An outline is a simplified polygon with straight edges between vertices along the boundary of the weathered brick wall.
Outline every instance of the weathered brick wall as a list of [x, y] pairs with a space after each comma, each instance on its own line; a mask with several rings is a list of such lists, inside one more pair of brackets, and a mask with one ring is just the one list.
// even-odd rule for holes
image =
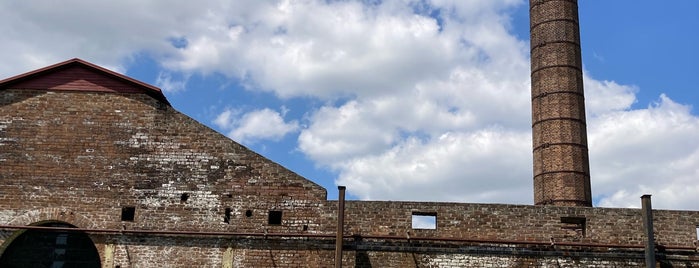
[[[31, 225], [48, 221], [60, 221], [82, 228], [98, 230], [108, 229], [269, 234], [287, 233], [292, 237], [196, 234], [190, 235], [176, 234], [90, 233], [105, 267], [329, 267], [334, 265], [334, 238], [337, 216], [337, 201], [327, 201], [325, 189], [268, 160], [187, 117], [148, 95], [135, 93], [85, 92], [3, 89], [0, 95], [0, 224], [18, 226]], [[344, 265], [352, 267], [638, 267], [643, 261], [642, 249], [547, 245], [552, 237], [556, 243], [626, 244], [641, 245], [644, 239], [639, 209], [629, 209], [417, 202], [347, 201], [346, 209]], [[656, 240], [662, 245], [691, 247], [696, 239], [699, 212], [679, 211], [655, 211]], [[661, 259], [676, 266], [699, 265], [694, 251], [669, 251]], [[413, 213], [435, 216], [436, 229], [413, 229], [411, 221]], [[0, 234], [1, 251], [20, 233], [4, 229]], [[282, 224], [268, 224], [269, 210], [282, 211]], [[135, 207], [134, 221], [121, 221], [122, 207]], [[585, 219], [582, 230], [562, 219]], [[422, 238], [451, 238], [455, 241], [419, 240]], [[517, 241], [540, 242], [544, 244], [518, 244]], [[325, 237], [301, 237], [297, 235], [329, 235]], [[226, 208], [231, 216], [224, 222]]]
[[[218, 231], [269, 233], [317, 231], [317, 207], [322, 205], [326, 197], [325, 189], [270, 161], [176, 111], [171, 107], [145, 94], [4, 89], [0, 94], [0, 224], [27, 225], [56, 219], [83, 228], [100, 229]], [[191, 253], [200, 253], [221, 261], [221, 243], [210, 244]], [[268, 210], [283, 211], [283, 224], [268, 224]], [[121, 221], [122, 207], [135, 207], [134, 221]], [[116, 250], [115, 260], [123, 260], [122, 251]], [[223, 222], [227, 208], [231, 216]], [[185, 247], [176, 250], [189, 251], [191, 247]], [[135, 250], [134, 257], [142, 254]]]
[[[412, 238], [425, 237], [434, 237], [493, 240], [537, 241], [546, 242], [553, 238], [555, 242], [567, 242], [613, 244], [630, 244], [641, 245], [645, 240], [640, 209], [569, 207], [459, 203], [374, 201], [349, 201], [346, 203], [345, 232], [349, 235], [357, 234], [379, 236], [383, 235], [404, 236], [409, 233]], [[682, 246], [691, 247], [697, 239], [695, 230], [699, 224], [699, 211], [678, 211], [654, 210], [655, 240], [662, 245]], [[411, 220], [414, 213], [436, 215], [436, 229], [413, 229]], [[564, 222], [564, 218], [585, 219], [583, 232], [576, 232], [571, 225]], [[330, 204], [325, 207], [330, 210], [326, 213], [328, 218], [334, 217], [336, 204]]]
[[[350, 264], [370, 263], [377, 267], [405, 267], [403, 262], [412, 260], [420, 267], [548, 267], [555, 264], [561, 267], [639, 267], [644, 263], [643, 243], [645, 239], [640, 209], [538, 206], [517, 205], [376, 201], [348, 201], [345, 206], [345, 234], [358, 238], [347, 242], [355, 257], [345, 257]], [[699, 257], [693, 249], [697, 240], [696, 229], [699, 224], [699, 212], [654, 210], [654, 226], [656, 243], [662, 248], [686, 248], [673, 250], [658, 255], [658, 260], [668, 267], [688, 267], [699, 265]], [[436, 220], [435, 229], [414, 229], [411, 220], [413, 215], [434, 215]], [[329, 201], [327, 219], [334, 218], [336, 202]], [[571, 224], [566, 219], [585, 220], [581, 225]], [[436, 241], [431, 238], [447, 238], [446, 241]], [[403, 263], [400, 265], [390, 265], [390, 263]], [[386, 243], [385, 237], [391, 237]], [[638, 247], [621, 247], [630, 245]]]
[[518, 256], [474, 254], [449, 254], [437, 253], [433, 254], [400, 252], [360, 252], [355, 259], [348, 258], [344, 263], [349, 267], [428, 267], [432, 268], [445, 267], [456, 267], [477, 268], [490, 267], [494, 268], [505, 267], [530, 268], [559, 267], [597, 267], [601, 268], [616, 267], [643, 267], [644, 263], [643, 258], [637, 259], [611, 258], [600, 258], [590, 257], [582, 258], [566, 256], [555, 257], [551, 256]]

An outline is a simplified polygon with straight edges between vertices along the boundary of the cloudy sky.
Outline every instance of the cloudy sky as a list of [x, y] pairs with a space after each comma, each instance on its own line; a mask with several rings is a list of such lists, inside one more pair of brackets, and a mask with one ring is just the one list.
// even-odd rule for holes
[[[416, 200], [532, 204], [531, 124], [529, 66], [528, 3], [522, 0], [391, 0], [337, 1], [306, 0], [286, 1], [127, 1], [37, 1], [0, 1], [0, 60], [0, 77], [8, 77], [76, 57], [98, 64], [162, 88], [176, 109], [327, 188], [331, 199], [336, 198], [336, 185], [347, 185], [349, 198], [379, 200]], [[596, 207], [639, 207], [641, 194], [652, 194], [655, 208], [699, 210], [699, 114], [694, 106], [699, 105], [699, 33], [699, 1], [676, 0], [661, 4], [648, 0], [620, 0], [612, 1], [580, 1], [580, 8], [593, 194]]]

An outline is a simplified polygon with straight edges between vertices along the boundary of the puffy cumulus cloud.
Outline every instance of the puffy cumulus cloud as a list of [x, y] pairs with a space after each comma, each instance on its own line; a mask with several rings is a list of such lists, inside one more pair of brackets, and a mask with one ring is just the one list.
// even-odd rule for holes
[[[309, 116], [309, 124], [299, 135], [299, 149], [316, 162], [334, 169], [339, 173], [336, 183], [347, 185], [350, 194], [363, 199], [438, 200], [481, 202], [504, 202], [531, 203], [531, 160], [529, 70], [526, 45], [509, 34], [503, 9], [516, 3], [485, 1], [472, 5], [457, 2], [435, 1], [433, 5], [419, 6], [418, 12], [446, 14], [437, 20], [431, 17], [427, 19], [439, 27], [430, 30], [431, 43], [426, 51], [411, 50], [400, 56], [417, 59], [425, 57], [440, 61], [438, 65], [429, 65], [426, 61], [413, 69], [405, 69], [400, 61], [390, 65], [366, 66], [360, 71], [368, 74], [359, 77], [370, 77], [377, 73], [398, 81], [387, 86], [372, 82], [359, 90], [337, 89], [352, 93], [352, 100], [340, 105], [325, 105]], [[369, 47], [366, 52], [379, 59], [388, 59], [404, 51], [390, 47]], [[398, 39], [392, 41], [397, 47], [410, 48], [421, 40]], [[411, 16], [391, 16], [411, 20], [417, 15], [414, 7], [399, 12], [412, 12]], [[398, 24], [391, 27], [403, 27]]]
[[145, 2], [132, 0], [113, 2], [70, 0], [59, 3], [41, 0], [37, 2], [16, 1], [0, 3], [0, 26], [5, 38], [0, 46], [5, 62], [14, 62], [0, 67], [0, 74], [7, 76], [74, 57], [79, 57], [119, 71], [124, 71], [133, 59], [145, 53], [170, 70], [188, 73], [221, 73], [246, 82], [250, 89], [270, 90], [283, 97], [300, 96], [327, 97], [383, 94], [389, 91], [398, 91], [428, 79], [440, 79], [449, 74], [454, 65], [464, 62], [506, 61], [512, 57], [521, 58], [520, 47], [511, 47], [512, 37], [507, 34], [505, 17], [501, 11], [523, 3], [511, 0], [489, 1], [473, 1], [469, 4], [458, 1], [405, 1], [391, 0], [378, 2], [305, 0], [301, 1], [257, 1], [249, 0], [227, 1], [210, 0], [172, 4], [165, 1]]
[[222, 9], [210, 1], [205, 4], [198, 2], [182, 2], [175, 5], [165, 1], [142, 2], [129, 0], [116, 2], [108, 1], [89, 1], [71, 0], [58, 2], [45, 0], [37, 1], [5, 1], [0, 4], [0, 30], [3, 34], [3, 40], [0, 44], [0, 49], [4, 61], [13, 63], [0, 66], [0, 75], [7, 76], [77, 57], [96, 63], [123, 73], [132, 58], [143, 51], [160, 55], [176, 51], [169, 38], [178, 36], [192, 30], [194, 26], [203, 24], [208, 18], [198, 18], [190, 14], [206, 14], [207, 9]]
[[351, 101], [338, 108], [327, 106], [323, 107], [313, 115], [310, 121], [312, 125], [303, 130], [299, 136], [299, 148], [316, 162], [326, 165], [332, 166], [351, 157], [364, 155], [385, 150], [397, 139], [395, 131], [378, 126], [381, 122], [373, 121], [372, 114], [364, 109], [363, 105], [355, 101]]
[[429, 200], [516, 203], [531, 203], [531, 182], [527, 174], [531, 174], [531, 136], [527, 133], [519, 133], [495, 128], [463, 133], [447, 133], [429, 140], [423, 140], [416, 138], [409, 138], [389, 149], [371, 156], [358, 157], [343, 163], [337, 183], [348, 187], [354, 194], [363, 199], [416, 200]]
[[643, 109], [629, 109], [612, 111], [595, 116], [588, 120], [593, 194], [596, 195], [600, 206], [619, 207], [640, 207], [640, 195], [651, 193], [654, 197], [654, 208], [696, 209], [699, 197], [696, 193], [699, 188], [699, 183], [696, 179], [699, 173], [699, 141], [695, 137], [699, 129], [699, 118], [691, 113], [691, 107], [677, 103], [662, 94], [658, 101]]
[[529, 92], [525, 70], [520, 70], [521, 77], [514, 76], [507, 80], [501, 80], [475, 68], [456, 67], [447, 79], [436, 81], [427, 81], [416, 85], [412, 88], [405, 88], [405, 92], [352, 100], [340, 106], [324, 106], [311, 116], [309, 126], [303, 130], [299, 138], [299, 148], [316, 161], [333, 167], [342, 165], [342, 161], [356, 157], [373, 155], [389, 149], [411, 137], [417, 137], [421, 139], [435, 139], [448, 132], [461, 132], [474, 131], [495, 125], [508, 129], [528, 133], [530, 129], [529, 123]]
[[245, 113], [232, 109], [228, 109], [218, 115], [214, 120], [214, 124], [221, 128], [229, 131], [227, 135], [238, 142], [254, 142], [262, 140], [278, 140], [290, 133], [298, 130], [299, 126], [297, 121], [285, 122], [283, 115], [276, 111], [266, 108]]
[[155, 83], [158, 87], [167, 92], [175, 92], [185, 90], [188, 78], [181, 78], [173, 77], [172, 73], [161, 71], [156, 78]]
[[[473, 22], [467, 20], [455, 3], [442, 3], [427, 7], [433, 9], [444, 9], [444, 15], [437, 18], [416, 13], [414, 3], [407, 1], [385, 1], [372, 6], [358, 1], [278, 1], [264, 6], [261, 12], [235, 18], [230, 24], [211, 27], [210, 33], [188, 35], [188, 45], [167, 62], [167, 66], [184, 71], [216, 71], [248, 81], [251, 88], [269, 90], [282, 97], [307, 96], [330, 98], [341, 96], [372, 96], [401, 91], [423, 81], [444, 78], [454, 66], [465, 62], [508, 61], [509, 57], [521, 58], [522, 45], [511, 47], [512, 39], [500, 21], [502, 17], [498, 11], [513, 5], [505, 1], [482, 1], [477, 13], [480, 19]], [[462, 27], [469, 22], [474, 27]]]
[[585, 103], [587, 116], [592, 117], [611, 112], [628, 110], [636, 100], [635, 94], [638, 92], [638, 87], [627, 85], [621, 85], [613, 81], [600, 81], [590, 78], [585, 72], [583, 76], [586, 98]]

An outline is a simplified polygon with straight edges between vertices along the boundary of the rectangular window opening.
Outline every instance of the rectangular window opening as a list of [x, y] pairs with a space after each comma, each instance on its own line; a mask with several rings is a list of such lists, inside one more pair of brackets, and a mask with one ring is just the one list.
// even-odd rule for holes
[[561, 229], [566, 230], [569, 236], [585, 237], [586, 233], [586, 217], [561, 217]]
[[282, 211], [269, 211], [268, 218], [268, 224], [273, 225], [281, 225], [282, 223]]
[[134, 221], [135, 217], [135, 207], [122, 207], [121, 216], [121, 221]]
[[412, 229], [424, 229], [433, 230], [437, 229], [437, 213], [414, 212], [412, 214]]
[[226, 223], [230, 223], [231, 213], [231, 208], [225, 208], [224, 215], [224, 220], [222, 220]]
[[696, 227], [696, 238], [699, 242], [699, 225], [697, 226]]

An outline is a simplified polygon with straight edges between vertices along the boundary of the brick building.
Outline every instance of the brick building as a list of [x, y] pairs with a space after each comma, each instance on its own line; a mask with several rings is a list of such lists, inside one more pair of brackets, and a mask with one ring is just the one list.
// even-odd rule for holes
[[[584, 118], [579, 118], [582, 90], [578, 77], [579, 42], [575, 1], [532, 1], [532, 16], [554, 16], [532, 21], [532, 73], [534, 109], [554, 107], [552, 111], [534, 112], [535, 154], [535, 160], [535, 198], [538, 205], [477, 204], [430, 202], [344, 201], [327, 200], [326, 189], [265, 158], [175, 110], [159, 89], [76, 58], [0, 81], [0, 267], [334, 267], [338, 251], [345, 267], [637, 267], [645, 265], [644, 242], [648, 240], [641, 209], [591, 208], [584, 136]], [[654, 210], [652, 214], [657, 263], [663, 267], [698, 267], [697, 241], [698, 211]], [[565, 11], [575, 10], [574, 19], [555, 16], [573, 16], [572, 12], [545, 12], [538, 9], [548, 5], [563, 6]], [[556, 29], [573, 29], [560, 32], [537, 32], [536, 28], [574, 21], [575, 25], [551, 26]], [[553, 162], [574, 154], [571, 170], [563, 163], [546, 164], [550, 155]], [[550, 50], [572, 56], [552, 57], [535, 55], [543, 48]], [[428, 226], [412, 226], [413, 218], [425, 218], [435, 224]], [[336, 251], [338, 226], [342, 226], [343, 250]], [[578, 48], [556, 48], [557, 44], [577, 44]], [[564, 129], [551, 140], [546, 135]], [[550, 62], [552, 58], [578, 62]], [[561, 125], [548, 124], [559, 120]], [[562, 80], [547, 79], [560, 76]]]

